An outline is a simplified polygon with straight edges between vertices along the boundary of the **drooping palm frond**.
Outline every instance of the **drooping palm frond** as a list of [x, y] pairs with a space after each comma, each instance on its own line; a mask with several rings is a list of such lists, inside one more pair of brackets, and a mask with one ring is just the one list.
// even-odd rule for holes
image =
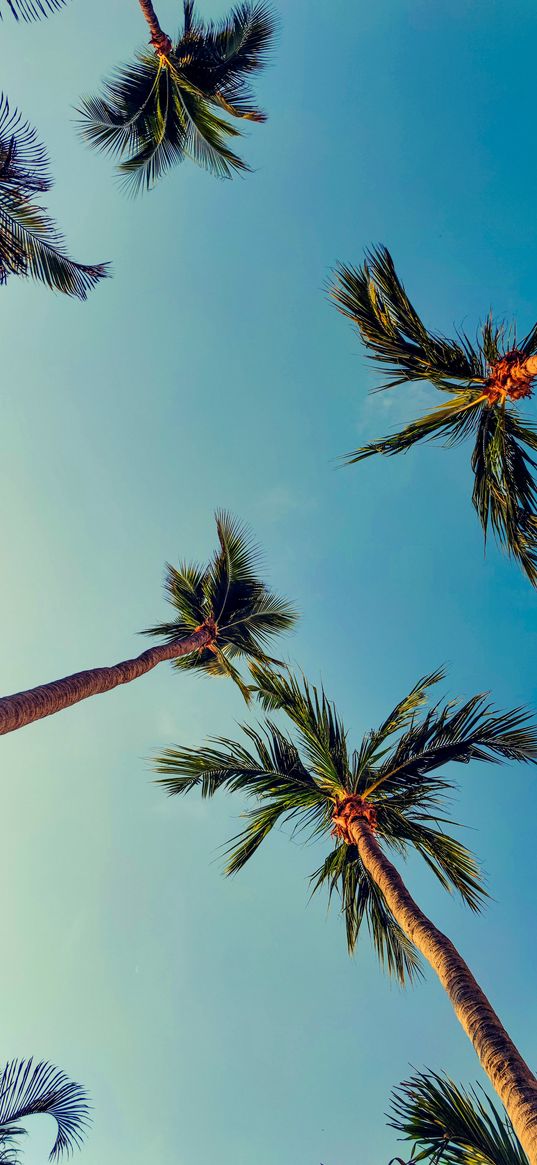
[[178, 568], [168, 565], [165, 582], [166, 596], [178, 614], [174, 619], [149, 628], [143, 633], [170, 641], [186, 636], [210, 619], [217, 627], [214, 643], [210, 647], [174, 661], [174, 666], [182, 670], [201, 670], [214, 675], [227, 675], [234, 679], [247, 696], [248, 690], [233, 662], [245, 659], [262, 662], [271, 660], [266, 651], [274, 637], [292, 628], [298, 616], [291, 604], [271, 591], [260, 578], [261, 563], [259, 551], [245, 528], [224, 511], [215, 514], [219, 544], [208, 567], [183, 562]]
[[528, 423], [523, 424], [515, 412], [504, 408], [487, 408], [481, 410], [471, 465], [474, 473], [473, 502], [480, 519], [486, 538], [489, 525], [498, 541], [519, 563], [533, 585], [537, 586], [537, 484], [533, 471], [537, 469], [537, 461], [524, 448], [525, 444], [533, 451], [537, 450], [537, 430]]
[[505, 1111], [500, 1111], [481, 1089], [463, 1089], [444, 1075], [429, 1072], [417, 1073], [393, 1091], [389, 1125], [403, 1134], [403, 1138], [412, 1143], [412, 1161], [432, 1161], [449, 1165], [528, 1165], [528, 1160], [513, 1130]]
[[532, 425], [522, 422], [514, 401], [531, 394], [531, 384], [536, 373], [526, 372], [527, 384], [523, 392], [508, 388], [503, 368], [505, 390], [494, 391], [493, 380], [500, 366], [516, 357], [523, 363], [537, 352], [537, 325], [518, 343], [514, 327], [509, 329], [487, 317], [474, 344], [463, 333], [452, 341], [428, 331], [411, 303], [397, 275], [392, 257], [383, 246], [372, 251], [360, 268], [339, 266], [331, 293], [339, 309], [355, 323], [365, 345], [375, 362], [388, 366], [392, 379], [380, 387], [388, 388], [410, 381], [426, 380], [448, 395], [449, 399], [398, 431], [364, 445], [345, 457], [346, 464], [354, 464], [376, 454], [390, 456], [407, 451], [419, 442], [442, 439], [448, 448], [472, 436], [475, 441], [471, 464], [474, 475], [473, 502], [486, 537], [490, 527], [497, 540], [518, 562], [533, 585], [537, 585], [537, 485], [533, 474], [537, 464], [529, 451], [537, 450], [537, 431]]
[[44, 283], [50, 288], [84, 300], [89, 290], [107, 274], [107, 264], [86, 265], [77, 263], [69, 258], [62, 235], [51, 218], [33, 199], [35, 194], [49, 190], [52, 185], [45, 148], [39, 143], [35, 132], [16, 110], [11, 110], [7, 98], [0, 96], [0, 283], [5, 283], [10, 274], [30, 276]]
[[[357, 795], [373, 814], [378, 841], [404, 856], [412, 849], [418, 852], [446, 890], [457, 893], [472, 910], [479, 910], [486, 895], [476, 858], [445, 827], [455, 824], [440, 815], [441, 806], [455, 786], [443, 768], [451, 762], [519, 760], [537, 762], [537, 730], [523, 709], [498, 713], [479, 695], [464, 703], [442, 702], [427, 711], [424, 707], [429, 691], [443, 676], [438, 670], [420, 680], [389, 714], [379, 728], [366, 734], [359, 749], [349, 753], [346, 728], [325, 693], [301, 678], [256, 663], [251, 666], [253, 690], [266, 712], [285, 714], [294, 732], [288, 737], [271, 717], [264, 719], [262, 730], [244, 727], [248, 744], [220, 738], [199, 749], [176, 747], [164, 751], [155, 762], [164, 790], [172, 795], [200, 788], [203, 796], [213, 796], [220, 788], [255, 801], [241, 834], [233, 839], [227, 853], [227, 873], [241, 870], [275, 826], [288, 822], [293, 831], [318, 838], [330, 835], [334, 813], [342, 797]], [[356, 846], [341, 839], [312, 876], [312, 889], [327, 888], [330, 898], [339, 893], [346, 924], [348, 945], [353, 951], [364, 919], [379, 959], [403, 983], [419, 974], [419, 958], [363, 864]]]
[[263, 121], [265, 116], [256, 108], [248, 78], [265, 65], [274, 32], [274, 17], [265, 3], [244, 3], [221, 22], [205, 24], [196, 14], [192, 2], [185, 0], [183, 31], [168, 53], [147, 51], [138, 54], [133, 63], [118, 69], [104, 84], [104, 95], [85, 99], [80, 106], [82, 136], [89, 144], [120, 159], [118, 169], [127, 189], [134, 193], [149, 188], [174, 165], [189, 158], [218, 177], [228, 178], [249, 168], [230, 147], [229, 140], [241, 135], [239, 129], [221, 113], [252, 121]]
[[85, 1088], [70, 1080], [63, 1072], [47, 1062], [35, 1063], [30, 1059], [10, 1062], [4, 1066], [0, 1076], [0, 1147], [6, 1155], [0, 1159], [13, 1163], [17, 1158], [16, 1150], [17, 1140], [25, 1131], [18, 1123], [28, 1117], [39, 1114], [49, 1114], [56, 1120], [57, 1134], [49, 1159], [55, 1161], [81, 1147], [89, 1120], [89, 1105]]
[[[16, 20], [21, 19], [28, 22], [48, 15], [62, 8], [68, 0], [3, 0], [3, 3], [7, 9]], [[0, 2], [0, 19], [3, 19], [3, 6]]]

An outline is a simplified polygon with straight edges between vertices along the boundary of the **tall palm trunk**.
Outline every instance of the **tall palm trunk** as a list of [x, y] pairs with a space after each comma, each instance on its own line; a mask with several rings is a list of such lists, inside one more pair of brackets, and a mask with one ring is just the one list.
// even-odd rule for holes
[[151, 32], [151, 42], [157, 50], [165, 54], [169, 53], [172, 46], [170, 38], [164, 32], [161, 27], [155, 10], [151, 0], [139, 0], [140, 7]]
[[66, 677], [62, 679], [21, 692], [0, 699], [0, 735], [8, 733], [47, 716], [51, 715], [91, 696], [110, 691], [117, 686], [131, 681], [147, 673], [161, 662], [181, 657], [207, 646], [214, 641], [215, 631], [214, 626], [204, 625], [187, 637], [147, 649], [138, 656], [109, 667], [89, 669]]
[[503, 1103], [531, 1165], [537, 1165], [537, 1080], [523, 1059], [464, 961], [450, 940], [434, 926], [412, 898], [398, 872], [383, 853], [367, 820], [354, 815], [348, 823], [348, 836], [357, 847], [364, 866], [382, 893], [395, 918], [438, 976], [464, 1029], [472, 1042], [482, 1066]]

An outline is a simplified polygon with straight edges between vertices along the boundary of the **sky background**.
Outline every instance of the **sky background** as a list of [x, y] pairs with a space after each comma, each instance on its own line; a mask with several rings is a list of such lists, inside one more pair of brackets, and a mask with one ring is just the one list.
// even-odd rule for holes
[[[536, 702], [536, 593], [492, 544], [486, 559], [471, 501], [470, 449], [418, 448], [407, 456], [338, 470], [337, 456], [409, 419], [435, 396], [424, 386], [368, 398], [377, 381], [348, 322], [327, 302], [326, 283], [335, 261], [358, 263], [370, 243], [387, 243], [417, 307], [431, 327], [449, 332], [462, 322], [470, 334], [490, 309], [526, 330], [536, 321], [535, 8], [532, 0], [279, 1], [281, 24], [273, 65], [258, 80], [258, 93], [271, 118], [243, 143], [254, 174], [223, 184], [189, 164], [175, 170], [148, 197], [129, 202], [116, 185], [109, 160], [88, 151], [77, 138], [74, 105], [144, 40], [144, 25], [135, 0], [73, 0], [64, 11], [34, 26], [0, 25], [2, 87], [48, 144], [57, 183], [48, 200], [80, 261], [112, 260], [115, 275], [81, 304], [14, 277], [0, 292], [3, 350], [0, 486], [2, 530], [0, 690], [7, 693], [142, 651], [137, 631], [166, 617], [161, 585], [165, 560], [209, 557], [214, 545], [213, 510], [224, 506], [249, 524], [264, 550], [270, 584], [296, 601], [303, 618], [283, 650], [335, 699], [355, 743], [421, 675], [445, 661], [450, 667], [445, 692], [466, 696], [488, 688], [503, 707]], [[308, 903], [308, 878], [322, 855], [277, 831], [252, 864], [233, 881], [222, 878], [220, 846], [239, 829], [240, 800], [166, 799], [152, 781], [150, 755], [173, 742], [195, 746], [211, 734], [233, 735], [245, 712], [239, 692], [226, 681], [177, 675], [165, 666], [140, 680], [3, 739], [0, 793], [3, 956], [0, 960], [1, 1055], [48, 1057], [89, 1088], [95, 1110], [84, 1165], [382, 1165], [399, 1149], [384, 1120], [390, 1090], [414, 1066], [445, 1070], [463, 1084], [482, 1078], [473, 1052], [436, 981], [403, 993], [380, 972], [365, 937], [353, 961], [346, 954], [343, 923], [321, 896]], [[454, 938], [531, 1065], [537, 1042], [535, 896], [536, 773], [521, 767], [460, 769], [461, 789], [454, 811], [483, 862], [493, 899], [479, 920], [446, 896], [417, 862], [407, 866], [408, 884], [426, 911]], [[38, 1165], [51, 1144], [52, 1121], [33, 1121], [28, 1165]], [[172, 31], [180, 20], [177, 0], [158, 0], [161, 23]], [[222, 0], [204, 0], [206, 17], [225, 13]]]

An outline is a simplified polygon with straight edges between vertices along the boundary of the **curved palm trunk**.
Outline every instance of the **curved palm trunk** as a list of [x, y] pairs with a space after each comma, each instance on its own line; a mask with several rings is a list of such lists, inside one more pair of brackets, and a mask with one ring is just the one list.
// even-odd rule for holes
[[434, 926], [412, 898], [398, 872], [382, 851], [365, 818], [353, 817], [348, 824], [348, 835], [357, 847], [364, 866], [380, 890], [397, 921], [439, 977], [460, 1022], [473, 1044], [482, 1066], [503, 1103], [531, 1165], [537, 1164], [537, 1080], [511, 1040], [468, 967], [450, 940]]
[[202, 626], [187, 637], [146, 650], [136, 657], [109, 667], [90, 669], [68, 676], [62, 679], [5, 697], [0, 699], [0, 735], [5, 734], [60, 711], [91, 696], [110, 691], [117, 686], [131, 681], [147, 673], [161, 662], [185, 656], [214, 642], [214, 629], [209, 626]]
[[151, 42], [157, 50], [165, 54], [170, 52], [172, 45], [170, 38], [164, 32], [161, 27], [155, 10], [151, 0], [139, 0], [140, 7], [151, 32]]

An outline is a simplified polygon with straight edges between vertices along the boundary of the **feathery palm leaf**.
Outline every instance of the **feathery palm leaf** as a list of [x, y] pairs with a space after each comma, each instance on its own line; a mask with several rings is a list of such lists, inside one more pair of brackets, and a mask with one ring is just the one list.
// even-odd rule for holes
[[401, 1133], [404, 1138], [412, 1143], [412, 1162], [429, 1160], [447, 1165], [528, 1165], [527, 1158], [504, 1111], [500, 1112], [486, 1094], [473, 1088], [465, 1090], [443, 1075], [429, 1072], [416, 1074], [393, 1091], [389, 1125]]
[[49, 1159], [55, 1161], [81, 1147], [89, 1117], [89, 1106], [86, 1092], [82, 1086], [72, 1081], [60, 1070], [46, 1062], [35, 1063], [31, 1059], [8, 1062], [0, 1073], [0, 1161], [13, 1162], [17, 1159], [16, 1147], [18, 1139], [26, 1131], [17, 1123], [28, 1117], [39, 1114], [49, 1114], [56, 1120], [57, 1134]]
[[265, 3], [242, 3], [219, 23], [204, 23], [196, 14], [191, 0], [185, 0], [183, 31], [167, 53], [160, 50], [139, 52], [132, 64], [118, 69], [104, 84], [104, 95], [85, 99], [80, 107], [82, 135], [89, 144], [120, 159], [118, 168], [126, 186], [133, 194], [149, 188], [174, 165], [188, 157], [218, 177], [228, 178], [250, 167], [230, 148], [229, 140], [241, 135], [239, 129], [221, 114], [252, 121], [264, 121], [264, 115], [256, 106], [248, 78], [261, 69], [266, 62], [274, 32], [274, 17]]
[[487, 318], [474, 344], [463, 332], [454, 341], [428, 331], [407, 296], [388, 250], [382, 247], [371, 251], [361, 267], [338, 266], [332, 294], [338, 308], [357, 325], [362, 341], [375, 362], [388, 367], [390, 378], [381, 388], [389, 388], [411, 381], [428, 381], [450, 398], [396, 432], [359, 448], [347, 457], [347, 463], [356, 463], [377, 453], [390, 456], [406, 451], [419, 442], [440, 439], [449, 447], [471, 437], [474, 442], [471, 464], [474, 475], [473, 502], [486, 538], [489, 528], [506, 551], [515, 557], [533, 585], [537, 585], [537, 486], [532, 472], [537, 464], [527, 449], [537, 450], [537, 428], [521, 420], [516, 401], [531, 395], [537, 346], [537, 326], [519, 343], [514, 330]]
[[286, 600], [274, 594], [259, 578], [260, 555], [245, 528], [228, 514], [222, 511], [215, 514], [219, 546], [207, 568], [198, 564], [184, 563], [177, 568], [168, 564], [165, 582], [166, 596], [177, 613], [175, 618], [146, 630], [144, 634], [163, 638], [168, 642], [188, 636], [201, 625], [210, 621], [216, 625], [215, 641], [209, 647], [173, 661], [173, 666], [181, 670], [201, 670], [214, 675], [228, 675], [237, 682], [247, 697], [249, 691], [233, 663], [245, 659], [262, 662], [268, 661], [267, 648], [274, 637], [291, 628], [296, 620], [296, 612]]
[[[448, 762], [523, 760], [537, 762], [537, 732], [523, 709], [498, 713], [480, 695], [460, 704], [451, 700], [424, 710], [429, 689], [443, 677], [439, 670], [419, 681], [375, 731], [367, 733], [357, 751], [349, 752], [345, 727], [325, 692], [288, 673], [277, 673], [263, 664], [252, 664], [253, 690], [266, 712], [283, 712], [293, 726], [289, 736], [268, 716], [259, 730], [245, 726], [247, 744], [220, 737], [201, 749], [169, 748], [156, 759], [156, 770], [167, 793], [174, 795], [200, 787], [203, 796], [212, 796], [220, 789], [240, 793], [256, 803], [246, 815], [246, 829], [230, 843], [226, 871], [232, 874], [244, 866], [277, 823], [289, 822], [293, 829], [317, 837], [330, 835], [335, 806], [343, 795], [358, 795], [374, 812], [379, 840], [404, 856], [412, 848], [420, 854], [446, 890], [457, 892], [471, 909], [478, 911], [486, 894], [474, 856], [442, 827], [450, 824], [438, 811], [454, 783], [441, 771]], [[330, 896], [338, 892], [345, 917], [349, 949], [354, 949], [364, 919], [380, 960], [402, 983], [420, 973], [420, 959], [363, 865], [356, 847], [340, 839], [312, 877], [313, 892], [325, 885]]]
[[35, 194], [49, 190], [52, 185], [45, 148], [38, 142], [34, 129], [24, 122], [18, 112], [11, 110], [7, 98], [0, 96], [0, 283], [5, 283], [10, 274], [30, 276], [63, 293], [85, 299], [88, 291], [107, 273], [106, 264], [88, 265], [77, 264], [67, 256], [63, 238], [53, 221], [43, 209], [32, 200]]
[[[47, 16], [63, 7], [67, 0], [4, 0], [4, 3], [9, 12], [13, 15], [16, 20], [22, 19], [25, 21], [31, 21], [42, 17]], [[3, 10], [1, 2], [0, 5], [0, 19], [3, 19]]]

